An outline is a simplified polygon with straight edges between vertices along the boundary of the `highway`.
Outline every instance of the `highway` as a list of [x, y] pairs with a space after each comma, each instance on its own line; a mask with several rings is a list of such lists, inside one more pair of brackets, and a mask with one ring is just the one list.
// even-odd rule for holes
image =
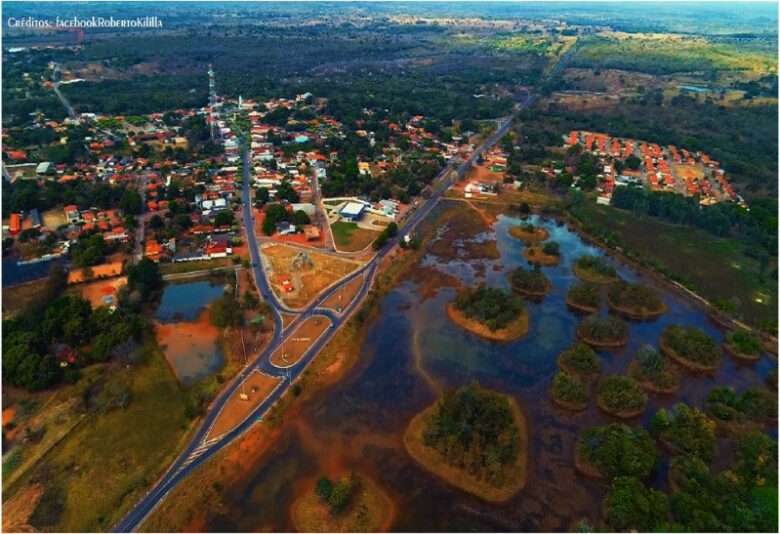
[[[407, 219], [397, 234], [363, 266], [327, 289], [303, 310], [291, 310], [277, 298], [267, 280], [257, 241], [250, 192], [250, 162], [248, 144], [243, 142], [243, 170], [242, 205], [244, 226], [251, 259], [251, 268], [260, 296], [271, 306], [274, 331], [272, 338], [265, 349], [254, 357], [228, 384], [212, 402], [199, 427], [186, 447], [157, 482], [114, 528], [113, 532], [131, 532], [136, 530], [173, 488], [204, 462], [237, 438], [263, 417], [277, 400], [281, 397], [343, 324], [360, 305], [371, 288], [377, 268], [381, 261], [405, 235], [409, 234], [433, 209], [446, 190], [458, 179], [462, 178], [476, 159], [486, 150], [494, 145], [510, 128], [513, 116], [497, 119], [497, 129], [463, 162], [451, 160], [433, 181], [433, 193]], [[283, 382], [234, 429], [216, 438], [207, 439], [209, 432], [224, 406], [250, 373], [257, 371], [283, 378]], [[312, 315], [324, 315], [332, 321], [332, 326], [312, 344], [297, 363], [285, 370], [271, 364], [270, 357], [292, 334], [298, 324]], [[357, 294], [341, 313], [320, 306], [327, 299], [356, 277], [364, 275], [363, 282]], [[280, 312], [293, 313], [297, 317], [284, 329]]]

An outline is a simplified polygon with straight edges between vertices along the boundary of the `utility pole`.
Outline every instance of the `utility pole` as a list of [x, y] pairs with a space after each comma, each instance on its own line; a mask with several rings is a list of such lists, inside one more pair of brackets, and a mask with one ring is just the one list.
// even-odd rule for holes
[[216, 93], [215, 74], [211, 64], [209, 64], [208, 77], [209, 75], [209, 117], [210, 135], [212, 142], [215, 138], [215, 133], [216, 119], [215, 117], [217, 100]]

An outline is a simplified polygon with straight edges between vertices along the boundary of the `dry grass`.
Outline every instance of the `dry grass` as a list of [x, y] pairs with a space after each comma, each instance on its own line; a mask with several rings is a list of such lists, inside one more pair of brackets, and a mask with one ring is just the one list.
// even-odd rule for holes
[[308, 318], [294, 330], [289, 339], [272, 354], [271, 359], [271, 363], [277, 366], [286, 367], [293, 365], [299, 361], [306, 351], [332, 324], [330, 320], [323, 316], [319, 315]]
[[[305, 252], [311, 263], [297, 268], [293, 265], [296, 257], [302, 252], [298, 249], [284, 245], [272, 244], [262, 247], [261, 252], [270, 267], [269, 279], [276, 294], [288, 305], [295, 308], [304, 306], [317, 296], [324, 289], [359, 267], [359, 262], [337, 258], [332, 256], [311, 251]], [[280, 280], [285, 277], [289, 277], [295, 290], [289, 293], [283, 291]]]
[[[256, 371], [247, 377], [242, 388], [237, 389], [225, 405], [209, 431], [208, 439], [220, 436], [233, 429], [239, 424], [276, 389], [282, 380], [282, 377], [275, 377]], [[241, 393], [245, 393], [249, 398], [245, 400], [240, 397]]]

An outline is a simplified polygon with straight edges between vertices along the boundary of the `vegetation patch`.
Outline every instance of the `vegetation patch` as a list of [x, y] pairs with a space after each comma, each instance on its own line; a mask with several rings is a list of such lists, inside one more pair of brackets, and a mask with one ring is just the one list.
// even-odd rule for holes
[[680, 387], [680, 374], [677, 367], [673, 364], [653, 347], [649, 345], [645, 345], [638, 350], [633, 361], [629, 367], [629, 375], [635, 379], [642, 387], [649, 391], [667, 394], [674, 393]]
[[714, 341], [701, 330], [694, 327], [685, 327], [673, 325], [664, 329], [661, 336], [659, 345], [663, 353], [690, 370], [699, 371], [714, 371], [720, 364], [722, 354], [720, 349]]
[[760, 426], [777, 420], [777, 395], [773, 394], [766, 389], [756, 388], [749, 389], [741, 394], [736, 393], [731, 386], [718, 386], [711, 390], [706, 400], [706, 411], [723, 428], [732, 433], [738, 433], [747, 429]]
[[608, 291], [608, 301], [610, 308], [629, 318], [637, 320], [646, 320], [655, 318], [663, 314], [666, 310], [666, 306], [657, 290], [648, 286], [640, 284], [632, 284], [625, 282], [621, 282], [612, 285]]
[[651, 425], [651, 433], [658, 437], [670, 450], [674, 454], [691, 454], [699, 456], [702, 460], [708, 463], [712, 460], [715, 444], [715, 422], [704, 413], [683, 403], [677, 403], [671, 410], [661, 409], [654, 416]]
[[628, 340], [628, 327], [626, 323], [616, 317], [608, 316], [604, 317], [592, 315], [583, 320], [577, 328], [577, 334], [580, 339], [592, 346], [609, 348], [614, 347], [619, 347], [625, 345]]
[[561, 258], [560, 253], [560, 248], [558, 242], [547, 242], [543, 246], [535, 245], [528, 245], [523, 251], [523, 257], [531, 263], [546, 266], [553, 266], [558, 264]]
[[599, 384], [597, 394], [597, 398], [598, 406], [606, 412], [617, 417], [624, 418], [630, 418], [638, 416], [644, 411], [647, 401], [647, 396], [636, 381], [631, 377], [620, 375], [611, 375], [603, 379]]
[[571, 375], [575, 375], [586, 381], [591, 381], [597, 377], [601, 371], [601, 362], [594, 350], [588, 345], [584, 343], [578, 343], [564, 351], [558, 356], [557, 363], [561, 370]]
[[525, 486], [527, 471], [527, 454], [528, 438], [525, 418], [515, 402], [511, 397], [472, 384], [444, 394], [442, 398], [413, 418], [404, 435], [404, 444], [411, 457], [428, 470], [455, 486], [487, 501], [504, 502]]
[[516, 339], [526, 334], [528, 330], [528, 313], [520, 299], [499, 289], [481, 286], [475, 289], [465, 289], [459, 292], [455, 300], [447, 306], [448, 315], [456, 324], [469, 331], [487, 339], [499, 341], [508, 341]]
[[737, 439], [735, 459], [732, 467], [714, 474], [703, 460], [695, 455], [679, 455], [671, 459], [669, 471], [669, 484], [673, 492], [670, 500], [674, 531], [701, 532], [724, 532], [745, 531], [762, 532], [777, 531], [778, 503], [777, 478], [777, 443], [762, 432], [750, 432]]
[[581, 256], [575, 263], [574, 268], [575, 275], [583, 281], [598, 284], [607, 284], [619, 281], [619, 276], [615, 268], [607, 262], [602, 257], [590, 255]]
[[633, 428], [621, 423], [614, 423], [605, 426], [590, 428], [581, 433], [576, 446], [575, 456], [575, 463], [578, 470], [589, 476], [611, 479], [618, 476], [632, 476], [642, 479], [647, 478], [654, 467], [657, 457], [657, 452], [654, 441], [648, 432], [642, 427]]
[[728, 333], [723, 346], [725, 351], [737, 359], [750, 362], [754, 362], [760, 359], [762, 352], [762, 346], [761, 341], [758, 336], [751, 332], [746, 330], [737, 330]]
[[510, 282], [513, 290], [518, 293], [526, 297], [535, 298], [542, 298], [549, 290], [551, 285], [549, 279], [538, 269], [532, 269], [530, 270], [519, 267], [510, 273]]
[[545, 228], [536, 226], [529, 223], [525, 223], [520, 225], [510, 227], [508, 231], [510, 236], [514, 237], [526, 243], [538, 243], [547, 240], [549, 237], [549, 233]]
[[617, 531], [631, 531], [648, 532], [665, 531], [668, 524], [669, 508], [668, 498], [664, 493], [646, 486], [636, 477], [621, 476], [614, 479], [611, 489], [604, 502], [603, 510], [606, 523], [613, 529]]
[[600, 293], [599, 286], [595, 284], [587, 282], [583, 282], [572, 285], [567, 294], [566, 302], [569, 307], [577, 311], [588, 313], [594, 313], [598, 311], [600, 302]]
[[368, 477], [354, 473], [337, 480], [332, 480], [324, 476], [319, 478], [314, 488], [308, 491], [293, 503], [291, 511], [292, 520], [296, 530], [300, 532], [375, 532], [387, 529], [392, 518], [393, 504], [388, 495], [384, 492]]
[[587, 407], [588, 399], [588, 392], [586, 386], [581, 379], [564, 371], [559, 371], [555, 376], [553, 380], [550, 392], [552, 398], [555, 403], [563, 408], [575, 411], [579, 411], [583, 410]]

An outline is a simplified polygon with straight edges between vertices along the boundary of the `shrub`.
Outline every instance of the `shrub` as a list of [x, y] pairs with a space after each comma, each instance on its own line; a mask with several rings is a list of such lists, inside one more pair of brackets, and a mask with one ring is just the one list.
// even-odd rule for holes
[[606, 278], [617, 278], [617, 272], [614, 267], [610, 265], [601, 257], [591, 255], [587, 255], [579, 258], [576, 262], [576, 266], [580, 269], [594, 273]]
[[583, 282], [574, 285], [570, 288], [566, 299], [576, 305], [597, 309], [599, 305], [600, 292], [598, 286], [591, 283]]
[[602, 474], [610, 479], [619, 476], [633, 476], [641, 479], [646, 478], [654, 467], [657, 455], [654, 441], [644, 427], [632, 428], [624, 424], [613, 423], [609, 425], [587, 429], [581, 434], [577, 444], [577, 453], [582, 458], [599, 469]]
[[715, 444], [715, 424], [702, 412], [683, 403], [678, 403], [671, 410], [661, 409], [654, 416], [651, 425], [651, 432], [665, 442], [670, 445], [675, 453], [695, 454], [707, 463], [711, 461]]
[[676, 368], [661, 354], [653, 347], [649, 345], [645, 345], [637, 351], [634, 361], [630, 367], [630, 375], [640, 382], [646, 382], [650, 383], [658, 389], [663, 390], [667, 390], [676, 389], [679, 385], [679, 374]]
[[659, 293], [656, 289], [642, 284], [632, 284], [622, 281], [609, 287], [608, 296], [611, 303], [620, 308], [626, 308], [630, 310], [645, 310], [653, 312], [663, 309], [664, 305]]
[[587, 391], [585, 386], [580, 379], [563, 371], [559, 371], [555, 376], [553, 380], [551, 393], [556, 400], [575, 405], [583, 405], [587, 403], [588, 397]]
[[699, 329], [694, 327], [673, 326], [666, 327], [661, 336], [661, 341], [662, 347], [667, 347], [673, 351], [675, 355], [682, 359], [701, 365], [709, 367], [714, 366], [718, 364], [722, 355], [719, 348], [716, 344], [709, 336]]
[[620, 319], [610, 316], [603, 317], [595, 315], [591, 315], [583, 320], [578, 327], [578, 334], [584, 339], [596, 343], [615, 344], [626, 340], [628, 333], [628, 325]]
[[586, 379], [590, 379], [601, 373], [601, 362], [593, 349], [585, 343], [578, 343], [561, 353], [558, 358], [558, 364], [561, 368], [569, 373], [578, 375], [582, 378]]
[[473, 290], [466, 289], [458, 293], [454, 303], [455, 307], [468, 317], [486, 325], [492, 330], [501, 329], [519, 316], [524, 308], [522, 301], [510, 293], [494, 288], [489, 288], [483, 285]]
[[510, 282], [513, 289], [518, 292], [523, 293], [533, 293], [538, 294], [545, 293], [549, 286], [549, 281], [545, 275], [538, 269], [528, 270], [520, 267], [511, 272], [510, 277]]
[[560, 247], [559, 243], [552, 241], [549, 242], [545, 243], [542, 249], [543, 253], [547, 255], [554, 256], [560, 256]]
[[736, 330], [727, 334], [726, 339], [727, 345], [739, 354], [756, 357], [760, 355], [762, 349], [760, 339], [754, 333], [744, 330]]
[[604, 506], [605, 518], [608, 524], [613, 528], [620, 531], [635, 530], [647, 532], [652, 531], [662, 531], [668, 520], [669, 510], [669, 504], [666, 495], [654, 489], [647, 488], [641, 481], [634, 477], [621, 477], [616, 478], [613, 482], [610, 492], [605, 500]]
[[600, 405], [609, 412], [617, 414], [631, 412], [635, 412], [643, 410], [647, 401], [647, 396], [635, 380], [627, 376], [619, 375], [611, 375], [603, 379], [600, 383], [598, 389], [598, 397]]

